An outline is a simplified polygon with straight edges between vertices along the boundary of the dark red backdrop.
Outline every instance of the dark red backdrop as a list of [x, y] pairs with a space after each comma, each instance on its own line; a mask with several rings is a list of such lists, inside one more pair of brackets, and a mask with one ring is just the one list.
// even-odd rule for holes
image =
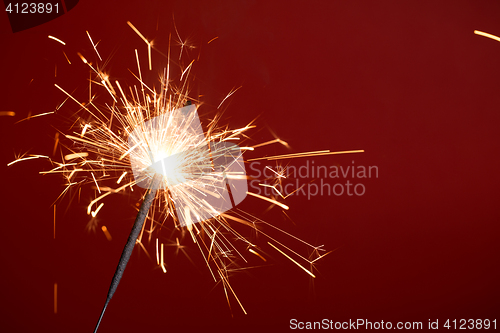
[[[253, 144], [273, 139], [272, 131], [292, 145], [291, 151], [272, 146], [263, 153], [281, 153], [328, 149], [335, 150], [366, 149], [363, 155], [315, 158], [316, 165], [378, 165], [379, 178], [365, 181], [366, 193], [362, 196], [290, 197], [287, 201], [294, 224], [283, 222], [279, 211], [262, 213], [266, 206], [249, 197], [242, 206], [310, 242], [337, 250], [318, 264], [319, 272], [312, 289], [307, 275], [263, 243], [272, 264], [233, 276], [232, 283], [249, 314], [244, 316], [233, 303], [234, 318], [230, 315], [221, 286], [215, 286], [194, 245], [187, 243], [195, 267], [183, 255], [169, 258], [167, 275], [143, 254], [135, 253], [100, 328], [102, 332], [246, 331], [287, 331], [292, 317], [306, 322], [326, 318], [336, 321], [362, 318], [374, 321], [417, 321], [480, 318], [496, 319], [499, 313], [498, 224], [500, 66], [500, 43], [474, 34], [475, 29], [500, 35], [500, 4], [496, 1], [346, 1], [219, 1], [215, 3], [191, 1], [82, 1], [68, 13], [48, 23], [12, 34], [5, 13], [0, 14], [2, 83], [0, 111], [16, 111], [16, 117], [0, 117], [2, 196], [1, 286], [1, 327], [4, 332], [91, 332], [104, 302], [109, 282], [134, 217], [133, 205], [139, 198], [118, 196], [107, 201], [99, 217], [114, 237], [109, 243], [101, 232], [86, 233], [86, 199], [79, 203], [65, 199], [57, 205], [57, 235], [54, 241], [52, 204], [64, 187], [58, 176], [40, 176], [38, 171], [50, 168], [46, 161], [38, 160], [6, 166], [17, 153], [51, 154], [56, 128], [65, 129], [67, 117], [77, 105], [68, 103], [59, 114], [13, 124], [27, 115], [51, 111], [66, 97], [53, 86], [55, 82], [85, 101], [88, 70], [77, 58], [76, 51], [95, 57], [85, 32], [89, 31], [114, 78], [135, 85], [127, 67], [135, 71], [134, 48], [145, 58], [146, 46], [125, 22], [129, 20], [165, 51], [169, 33], [174, 33], [173, 17], [180, 35], [198, 47], [187, 55], [197, 59], [193, 69], [195, 93], [204, 94], [207, 112], [234, 87], [243, 86], [231, 99], [223, 119], [233, 127], [241, 126], [258, 116]], [[53, 314], [53, 284], [58, 283], [58, 314]], [[160, 68], [165, 59], [153, 52], [154, 67]], [[64, 47], [46, 36], [53, 35], [68, 43]], [[62, 50], [71, 58], [72, 66], [65, 61]], [[292, 165], [302, 166], [305, 161], [293, 161]], [[154, 83], [156, 72], [147, 78]]]

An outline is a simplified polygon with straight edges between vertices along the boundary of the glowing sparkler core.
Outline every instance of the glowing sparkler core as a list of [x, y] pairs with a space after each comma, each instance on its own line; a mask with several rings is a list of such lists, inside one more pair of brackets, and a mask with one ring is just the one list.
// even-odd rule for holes
[[235, 144], [228, 142], [207, 142], [197, 114], [195, 105], [189, 105], [160, 115], [141, 124], [130, 133], [128, 141], [130, 147], [127, 153], [130, 159], [135, 180], [140, 187], [148, 188], [152, 184], [151, 179], [157, 175], [162, 175], [162, 181], [157, 183], [158, 187], [152, 189], [168, 189], [176, 209], [178, 219], [181, 226], [187, 226], [214, 218], [236, 206], [246, 197], [248, 187], [241, 149]]
[[194, 104], [163, 113], [163, 114], [139, 124], [129, 135], [128, 142], [130, 148], [128, 152], [135, 180], [140, 187], [149, 188], [153, 174], [159, 174], [164, 176], [164, 180], [157, 185], [162, 189], [169, 188], [194, 180], [203, 174], [211, 171], [211, 166], [208, 145]]

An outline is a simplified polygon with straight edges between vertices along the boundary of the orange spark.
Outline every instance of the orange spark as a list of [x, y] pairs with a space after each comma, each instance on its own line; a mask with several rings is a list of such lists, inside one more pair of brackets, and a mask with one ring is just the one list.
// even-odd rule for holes
[[38, 114], [31, 116], [29, 113], [28, 117], [27, 117], [16, 122], [16, 124], [26, 120], [30, 120], [29, 119], [38, 117], [47, 115], [55, 113], [55, 111], [50, 111], [52, 112], [47, 112], [40, 114]]
[[221, 102], [217, 108], [218, 110], [220, 107], [226, 100], [227, 99], [231, 96], [238, 90], [243, 87], [241, 86], [229, 92], [226, 96]]
[[254, 254], [260, 258], [264, 261], [267, 262], [267, 260], [260, 254], [254, 250], [250, 248], [249, 251], [250, 252]]
[[93, 172], [91, 172], [92, 177], [95, 183], [98, 190], [99, 194], [101, 194], [101, 191], [99, 186], [97, 182]]
[[123, 178], [124, 178], [127, 173], [127, 171], [124, 171], [122, 175], [121, 175], [117, 181], [117, 184], [119, 184]]
[[280, 155], [273, 156], [269, 157], [264, 157], [260, 158], [250, 159], [247, 161], [253, 161], [265, 159], [270, 160], [284, 159], [291, 158], [307, 157], [314, 156], [334, 155], [338, 154], [359, 153], [361, 153], [365, 151], [363, 150], [354, 150], [346, 151], [330, 152], [329, 150], [325, 150], [323, 151], [318, 151], [299, 153]]
[[103, 207], [104, 203], [100, 203], [100, 204], [96, 210], [91, 212], [92, 217], [95, 217], [102, 207]]
[[207, 44], [209, 44], [213, 41], [219, 38], [218, 36], [213, 38], [209, 41], [208, 42]]
[[254, 196], [263, 200], [269, 201], [270, 202], [274, 204], [279, 206], [284, 209], [287, 210], [289, 209], [289, 207], [277, 201], [260, 195], [250, 192], [247, 191], [246, 193], [250, 195]]
[[167, 271], [164, 264], [164, 245], [165, 244], [161, 243], [161, 267], [164, 273], [168, 272]]
[[289, 146], [288, 143], [278, 138], [278, 139], [271, 140], [263, 143], [252, 146], [253, 148], [257, 148], [263, 146], [275, 143], [279, 143], [283, 144], [283, 145], [288, 147]]
[[281, 193], [280, 191], [276, 189], [275, 185], [272, 186], [267, 184], [259, 184], [259, 186], [268, 187], [274, 189], [278, 194], [279, 195], [280, 195], [284, 200], [285, 198]]
[[56, 237], [56, 206], [54, 203], [54, 213], [53, 228], [53, 239], [57, 238]]
[[500, 37], [487, 33], [476, 30], [474, 30], [474, 32], [475, 34], [483, 36], [500, 42]]
[[[81, 103], [59, 86], [56, 84], [54, 84], [55, 86], [56, 87], [64, 93], [70, 98], [73, 100], [83, 108], [90, 113], [91, 113], [89, 109], [88, 109]], [[85, 61], [86, 63], [86, 60]]]
[[159, 255], [158, 246], [158, 238], [156, 238], [156, 253], [157, 265], [160, 265]]
[[101, 229], [103, 232], [108, 241], [111, 241], [112, 239], [112, 238], [106, 226], [103, 225], [101, 228]]
[[97, 50], [97, 44], [94, 44], [94, 43], [88, 31], [86, 31], [86, 32], [93, 47], [100, 60], [102, 61], [102, 59], [98, 51]]
[[81, 135], [79, 136], [83, 137], [85, 135], [87, 128], [91, 127], [91, 126], [90, 124], [86, 124], [82, 130]]
[[88, 64], [88, 62], [84, 56], [79, 52], [77, 52], [77, 54], [83, 62], [83, 63]]
[[275, 246], [272, 243], [268, 242], [269, 246], [270, 245], [279, 252], [295, 264], [302, 269], [307, 273], [314, 278], [315, 278], [315, 275], [305, 268], [292, 258]]
[[59, 132], [56, 132], [55, 137], [55, 142], [53, 150], [52, 155], [55, 155], [56, 151], [59, 141]]
[[59, 39], [53, 36], [49, 35], [48, 34], [48, 38], [51, 39], [52, 39], [62, 44], [62, 45], [66, 45], [66, 43]]
[[286, 178], [286, 176], [285, 176], [281, 174], [280, 174], [274, 170], [272, 169], [268, 166], [265, 167], [271, 171], [276, 174], [277, 177], [282, 178]]
[[77, 158], [83, 158], [88, 156], [88, 154], [87, 152], [83, 152], [81, 153], [76, 153], [65, 155], [64, 158], [66, 161], [69, 160]]
[[63, 53], [66, 59], [71, 66], [71, 63], [65, 52], [63, 50]]
[[57, 314], [57, 297], [58, 287], [57, 283], [54, 283], [54, 314]]
[[9, 166], [18, 162], [26, 160], [41, 158], [49, 158], [48, 156], [38, 155], [30, 155], [27, 157], [25, 157], [17, 159], [7, 164], [7, 166]]
[[129, 21], [127, 21], [127, 23], [142, 40], [147, 44], [148, 48], [149, 67], [149, 70], [152, 70], [151, 51], [151, 47], [152, 43], [145, 38], [139, 31], [140, 30], [136, 29], [134, 25]]

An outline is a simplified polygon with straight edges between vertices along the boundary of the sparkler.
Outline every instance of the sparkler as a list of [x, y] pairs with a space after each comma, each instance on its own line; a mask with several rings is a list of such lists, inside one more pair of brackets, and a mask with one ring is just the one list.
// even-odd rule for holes
[[[41, 174], [62, 174], [67, 183], [60, 197], [71, 189], [89, 185], [95, 187], [97, 194], [87, 207], [87, 214], [95, 217], [103, 206], [103, 199], [111, 194], [133, 189], [136, 185], [147, 190], [114, 275], [100, 316], [94, 331], [96, 332], [106, 309], [118, 285], [136, 244], [142, 245], [144, 233], [148, 234], [150, 242], [154, 231], [164, 226], [170, 216], [176, 231], [189, 234], [200, 250], [214, 280], [222, 283], [228, 304], [234, 299], [246, 315], [245, 310], [229, 282], [230, 268], [238, 257], [246, 262], [245, 254], [228, 239], [232, 236], [244, 244], [248, 252], [266, 261], [258, 247], [232, 227], [234, 223], [245, 225], [268, 238], [270, 246], [314, 278], [313, 263], [328, 253], [319, 254], [323, 246], [314, 246], [249, 213], [236, 208], [231, 210], [247, 195], [266, 201], [285, 210], [289, 208], [283, 202], [248, 191], [242, 154], [256, 148], [272, 144], [289, 145], [282, 140], [277, 139], [247, 147], [238, 147], [230, 142], [239, 139], [252, 127], [252, 123], [235, 130], [218, 127], [218, 116], [208, 124], [207, 131], [203, 131], [194, 105], [188, 101], [200, 102], [189, 95], [188, 79], [194, 60], [186, 66], [181, 65], [177, 86], [171, 76], [170, 45], [159, 89], [149, 87], [143, 80], [139, 57], [136, 49], [137, 71], [135, 75], [139, 86], [122, 87], [118, 81], [112, 82], [108, 74], [79, 54], [80, 60], [89, 67], [94, 76], [89, 89], [95, 84], [106, 91], [112, 101], [104, 107], [96, 106], [95, 97], [90, 94], [88, 102], [82, 103], [60, 86], [54, 86], [76, 103], [88, 116], [89, 120], [80, 117], [74, 124], [70, 133], [61, 135], [73, 143], [60, 163], [50, 159], [55, 167]], [[306, 258], [263, 230], [261, 226], [266, 226], [310, 247], [315, 254], [315, 258]], [[364, 152], [360, 150], [337, 152], [317, 151], [254, 158], [247, 160], [279, 160], [315, 156]], [[151, 51], [155, 47], [131, 23], [126, 22], [148, 46], [148, 69], [152, 69]], [[157, 263], [166, 273], [161, 243], [161, 261], [156, 238]], [[21, 156], [8, 165], [28, 159], [49, 158], [42, 155]], [[101, 60], [97, 47], [87, 32], [92, 47]], [[57, 135], [55, 148], [64, 145]], [[282, 175], [275, 171], [277, 183], [281, 182]], [[217, 108], [235, 92], [238, 88], [229, 93]], [[307, 262], [311, 268], [307, 269], [299, 261]], [[186, 45], [175, 30], [181, 45]], [[48, 37], [60, 42], [55, 36]], [[161, 220], [154, 218], [159, 213]]]

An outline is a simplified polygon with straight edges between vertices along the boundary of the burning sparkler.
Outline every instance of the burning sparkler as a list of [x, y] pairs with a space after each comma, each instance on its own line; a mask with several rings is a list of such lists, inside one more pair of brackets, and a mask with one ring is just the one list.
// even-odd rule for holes
[[[111, 194], [133, 189], [136, 185], [147, 190], [110, 286], [105, 303], [94, 332], [98, 329], [104, 313], [117, 287], [136, 244], [142, 245], [144, 231], [148, 232], [150, 241], [154, 230], [164, 225], [169, 216], [176, 229], [183, 233], [188, 232], [202, 253], [214, 280], [222, 283], [229, 304], [231, 295], [245, 314], [245, 309], [230, 284], [228, 267], [238, 258], [245, 260], [244, 253], [228, 240], [230, 235], [244, 243], [247, 251], [266, 261], [258, 247], [231, 226], [235, 223], [245, 225], [268, 238], [270, 246], [314, 278], [313, 265], [315, 261], [327, 254], [320, 246], [313, 246], [261, 219], [239, 209], [232, 209], [248, 195], [268, 202], [285, 210], [289, 208], [282, 201], [286, 198], [272, 185], [281, 196], [279, 200], [248, 191], [243, 154], [256, 148], [277, 143], [288, 146], [283, 140], [277, 139], [248, 147], [239, 147], [230, 141], [241, 139], [244, 133], [255, 126], [251, 124], [239, 129], [218, 128], [216, 119], [210, 122], [206, 131], [202, 129], [195, 104], [190, 103], [197, 100], [189, 96], [188, 79], [194, 60], [180, 70], [179, 85], [174, 85], [170, 72], [170, 47], [167, 56], [167, 63], [159, 89], [149, 87], [143, 80], [139, 57], [136, 49], [137, 75], [138, 85], [124, 89], [118, 81], [111, 82], [110, 77], [80, 54], [80, 58], [90, 69], [96, 78], [89, 84], [101, 86], [113, 100], [106, 108], [98, 107], [91, 95], [87, 103], [82, 103], [60, 86], [54, 85], [87, 113], [91, 120], [77, 122], [80, 126], [64, 136], [74, 144], [61, 162], [50, 161], [56, 166], [52, 169], [40, 173], [60, 173], [68, 181], [62, 195], [72, 188], [92, 183], [99, 194], [87, 206], [87, 214], [95, 217], [103, 206], [103, 199]], [[316, 254], [316, 258], [306, 258], [263, 230], [260, 226], [267, 226], [309, 246]], [[246, 161], [265, 160], [279, 160], [315, 156], [363, 152], [359, 150], [336, 152], [318, 151], [252, 158]], [[148, 46], [148, 68], [152, 69], [151, 50], [155, 48], [131, 23], [126, 22]], [[166, 272], [163, 253], [164, 246], [159, 247], [156, 239], [157, 264]], [[49, 157], [41, 155], [21, 156], [8, 165], [24, 160]], [[86, 32], [94, 50], [100, 59], [97, 46]], [[276, 184], [280, 183], [283, 175], [273, 170], [276, 175]], [[107, 186], [113, 180], [118, 188]], [[237, 89], [230, 92], [221, 104], [234, 93]], [[154, 218], [157, 213], [162, 216], [161, 221]], [[300, 261], [311, 265], [309, 270]], [[64, 44], [54, 36], [48, 37]], [[56, 145], [61, 143], [57, 135]]]

